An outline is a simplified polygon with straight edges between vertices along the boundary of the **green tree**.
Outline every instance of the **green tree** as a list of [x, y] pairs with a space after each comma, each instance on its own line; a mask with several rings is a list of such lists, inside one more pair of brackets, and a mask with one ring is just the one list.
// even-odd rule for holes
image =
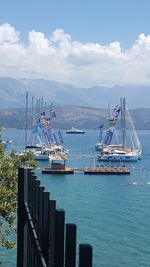
[[9, 236], [12, 230], [16, 230], [15, 222], [16, 222], [17, 199], [17, 187], [18, 189], [17, 182], [18, 168], [21, 166], [27, 166], [35, 168], [37, 165], [34, 159], [34, 156], [32, 152], [27, 152], [20, 156], [17, 156], [15, 151], [12, 151], [9, 155], [5, 155], [1, 137], [1, 132], [0, 135], [0, 199], [1, 197], [0, 206], [0, 246], [3, 247], [7, 248], [11, 248], [15, 247], [15, 242], [9, 240]]

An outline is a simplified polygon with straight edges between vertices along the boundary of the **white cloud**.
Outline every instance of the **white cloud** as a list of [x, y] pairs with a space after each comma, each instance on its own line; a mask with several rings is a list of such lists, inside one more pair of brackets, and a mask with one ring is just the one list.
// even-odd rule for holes
[[8, 24], [2, 24], [0, 28], [0, 76], [20, 77], [29, 78], [44, 78], [66, 83], [70, 83], [76, 86], [88, 87], [95, 85], [103, 85], [107, 86], [133, 84], [150, 85], [150, 35], [146, 36], [142, 33], [138, 36], [138, 38], [130, 49], [123, 51], [121, 49], [120, 43], [116, 41], [105, 46], [97, 43], [87, 43], [83, 44], [79, 42], [72, 40], [71, 36], [67, 34], [61, 29], [56, 29], [51, 36], [47, 37], [43, 33], [32, 30], [28, 36], [28, 45], [25, 46], [19, 39], [19, 32], [15, 30], [15, 28]]
[[7, 42], [7, 41], [11, 43], [14, 43], [19, 41], [19, 32], [15, 31], [15, 29], [7, 23], [5, 24], [0, 25], [0, 44], [4, 43], [2, 42]]

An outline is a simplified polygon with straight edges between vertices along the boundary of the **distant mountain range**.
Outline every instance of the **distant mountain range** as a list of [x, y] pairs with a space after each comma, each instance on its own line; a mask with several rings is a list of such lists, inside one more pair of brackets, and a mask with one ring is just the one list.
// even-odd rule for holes
[[[85, 129], [89, 128], [94, 129], [98, 129], [99, 123], [103, 123], [108, 126], [108, 104], [110, 103], [111, 108], [120, 103], [120, 97], [126, 97], [126, 101], [129, 109], [130, 109], [132, 117], [134, 121], [136, 129], [150, 129], [150, 88], [145, 86], [116, 86], [109, 88], [96, 86], [91, 88], [75, 88], [74, 86], [70, 85], [42, 79], [17, 79], [6, 77], [0, 77], [0, 125], [5, 127], [20, 128], [25, 128], [25, 100], [26, 91], [29, 91], [29, 107], [31, 107], [31, 100], [34, 95], [34, 107], [37, 100], [38, 99], [43, 97], [45, 103], [49, 104], [53, 102], [56, 110], [57, 116], [55, 120], [56, 127], [63, 129], [66, 129], [73, 126]], [[31, 121], [31, 111], [27, 110], [30, 116], [29, 121]]]
[[29, 79], [21, 78], [17, 79], [6, 77], [0, 77], [0, 108], [10, 108], [25, 107], [25, 91], [29, 91], [30, 101], [31, 103], [31, 97], [34, 96], [36, 100], [37, 98], [44, 97], [44, 101], [49, 102], [53, 102], [57, 105], [69, 105], [89, 107], [98, 108], [103, 108], [107, 109], [109, 102], [112, 107], [120, 102], [120, 97], [126, 97], [127, 104], [130, 109], [139, 108], [150, 108], [150, 88], [145, 86], [138, 86], [136, 85], [124, 86], [102, 87], [96, 86], [89, 88], [77, 88], [72, 85], [65, 84], [47, 80], [43, 79]]

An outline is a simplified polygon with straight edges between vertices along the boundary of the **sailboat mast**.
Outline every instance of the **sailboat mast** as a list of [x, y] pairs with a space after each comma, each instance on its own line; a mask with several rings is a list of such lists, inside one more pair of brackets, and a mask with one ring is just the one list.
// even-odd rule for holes
[[33, 146], [33, 136], [32, 132], [33, 128], [33, 122], [34, 116], [33, 118], [34, 110], [34, 98], [32, 95], [32, 102], [31, 115], [31, 143]]
[[126, 116], [125, 115], [126, 111], [126, 107], [125, 98], [121, 98], [121, 127], [122, 135], [122, 139], [123, 149], [125, 147], [125, 143], [126, 133]]
[[41, 99], [41, 115], [43, 111], [43, 96]]
[[28, 125], [26, 124], [28, 123], [27, 118], [28, 104], [28, 91], [26, 91], [26, 123], [25, 130], [26, 128], [25, 137], [25, 149], [27, 145], [27, 136], [28, 138], [27, 133], [28, 133], [27, 130]]

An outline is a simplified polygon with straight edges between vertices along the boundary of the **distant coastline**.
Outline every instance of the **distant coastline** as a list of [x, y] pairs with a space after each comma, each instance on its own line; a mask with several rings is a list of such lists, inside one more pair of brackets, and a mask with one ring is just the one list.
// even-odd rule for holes
[[[54, 121], [55, 128], [62, 129], [68, 129], [72, 127], [76, 127], [80, 129], [98, 129], [100, 123], [104, 123], [104, 128], [108, 128], [108, 109], [98, 108], [84, 107], [64, 105], [65, 106], [56, 106], [55, 109], [57, 115]], [[0, 109], [0, 125], [4, 128], [8, 128], [25, 129], [25, 108], [8, 108], [6, 109]], [[130, 110], [131, 115], [133, 119], [136, 130], [150, 130], [150, 109], [140, 108]], [[28, 114], [28, 128], [32, 127], [31, 126], [31, 112], [29, 109]]]

